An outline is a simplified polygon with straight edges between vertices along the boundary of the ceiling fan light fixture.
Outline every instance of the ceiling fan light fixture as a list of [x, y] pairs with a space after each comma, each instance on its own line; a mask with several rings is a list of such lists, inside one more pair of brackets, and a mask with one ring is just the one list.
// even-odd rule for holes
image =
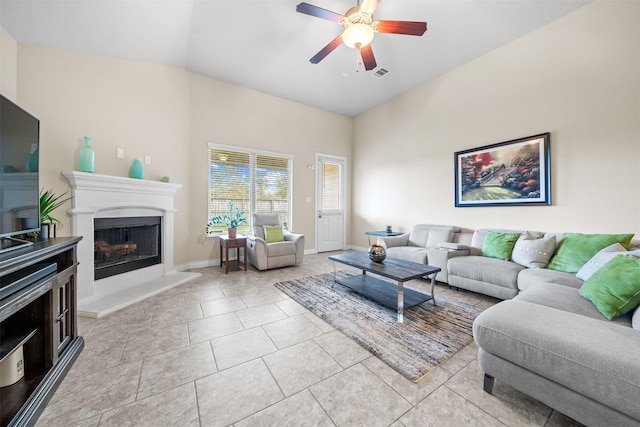
[[313, 64], [317, 64], [342, 44], [358, 50], [358, 56], [367, 71], [375, 69], [377, 64], [370, 44], [376, 32], [418, 36], [422, 36], [427, 28], [427, 22], [390, 20], [374, 21], [373, 15], [378, 5], [380, 0], [363, 0], [361, 7], [359, 0], [357, 5], [349, 9], [344, 15], [316, 6], [303, 2], [297, 5], [296, 11], [343, 25], [344, 31], [325, 46], [309, 60]]
[[342, 39], [345, 45], [352, 48], [360, 48], [366, 46], [372, 42], [374, 35], [374, 29], [370, 25], [363, 23], [354, 23], [346, 27], [342, 35]]

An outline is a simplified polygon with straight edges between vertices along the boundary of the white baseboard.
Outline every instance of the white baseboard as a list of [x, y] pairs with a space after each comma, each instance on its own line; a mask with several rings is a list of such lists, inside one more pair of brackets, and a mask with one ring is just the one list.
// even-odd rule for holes
[[[207, 260], [202, 260], [192, 261], [186, 264], [186, 270], [193, 269], [204, 268], [216, 266], [220, 266], [220, 262], [218, 258], [214, 260], [209, 259]], [[235, 258], [230, 258], [233, 259]]]

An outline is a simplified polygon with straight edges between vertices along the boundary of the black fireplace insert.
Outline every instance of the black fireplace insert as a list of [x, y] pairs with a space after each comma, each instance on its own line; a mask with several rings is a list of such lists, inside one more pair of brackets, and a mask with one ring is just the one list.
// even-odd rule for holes
[[94, 219], [94, 276], [96, 280], [154, 265], [162, 262], [161, 241], [161, 227], [162, 217], [136, 217], [98, 218]]

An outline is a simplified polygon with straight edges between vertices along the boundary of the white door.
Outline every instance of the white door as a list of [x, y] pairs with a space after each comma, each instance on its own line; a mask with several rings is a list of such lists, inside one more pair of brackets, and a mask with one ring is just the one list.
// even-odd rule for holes
[[344, 183], [345, 169], [345, 158], [322, 155], [317, 155], [316, 167], [317, 195], [316, 205], [318, 209], [316, 222], [317, 252], [335, 251], [344, 249], [345, 234], [344, 225], [345, 187]]

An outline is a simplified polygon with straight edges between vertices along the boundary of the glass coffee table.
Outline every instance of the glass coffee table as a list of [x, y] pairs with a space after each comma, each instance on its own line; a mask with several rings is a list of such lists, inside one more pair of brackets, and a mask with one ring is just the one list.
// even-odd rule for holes
[[[372, 262], [367, 252], [354, 252], [329, 256], [328, 258], [334, 262], [334, 281], [343, 285], [362, 295], [390, 308], [397, 308], [397, 321], [402, 323], [404, 309], [431, 300], [436, 304], [434, 295], [435, 277], [441, 268], [394, 258], [386, 258], [382, 263]], [[404, 282], [420, 278], [431, 278], [431, 294], [422, 293], [412, 289], [404, 289]], [[362, 270], [362, 274], [337, 279], [336, 263], [344, 264]], [[394, 280], [397, 284], [372, 276], [375, 275]]]

